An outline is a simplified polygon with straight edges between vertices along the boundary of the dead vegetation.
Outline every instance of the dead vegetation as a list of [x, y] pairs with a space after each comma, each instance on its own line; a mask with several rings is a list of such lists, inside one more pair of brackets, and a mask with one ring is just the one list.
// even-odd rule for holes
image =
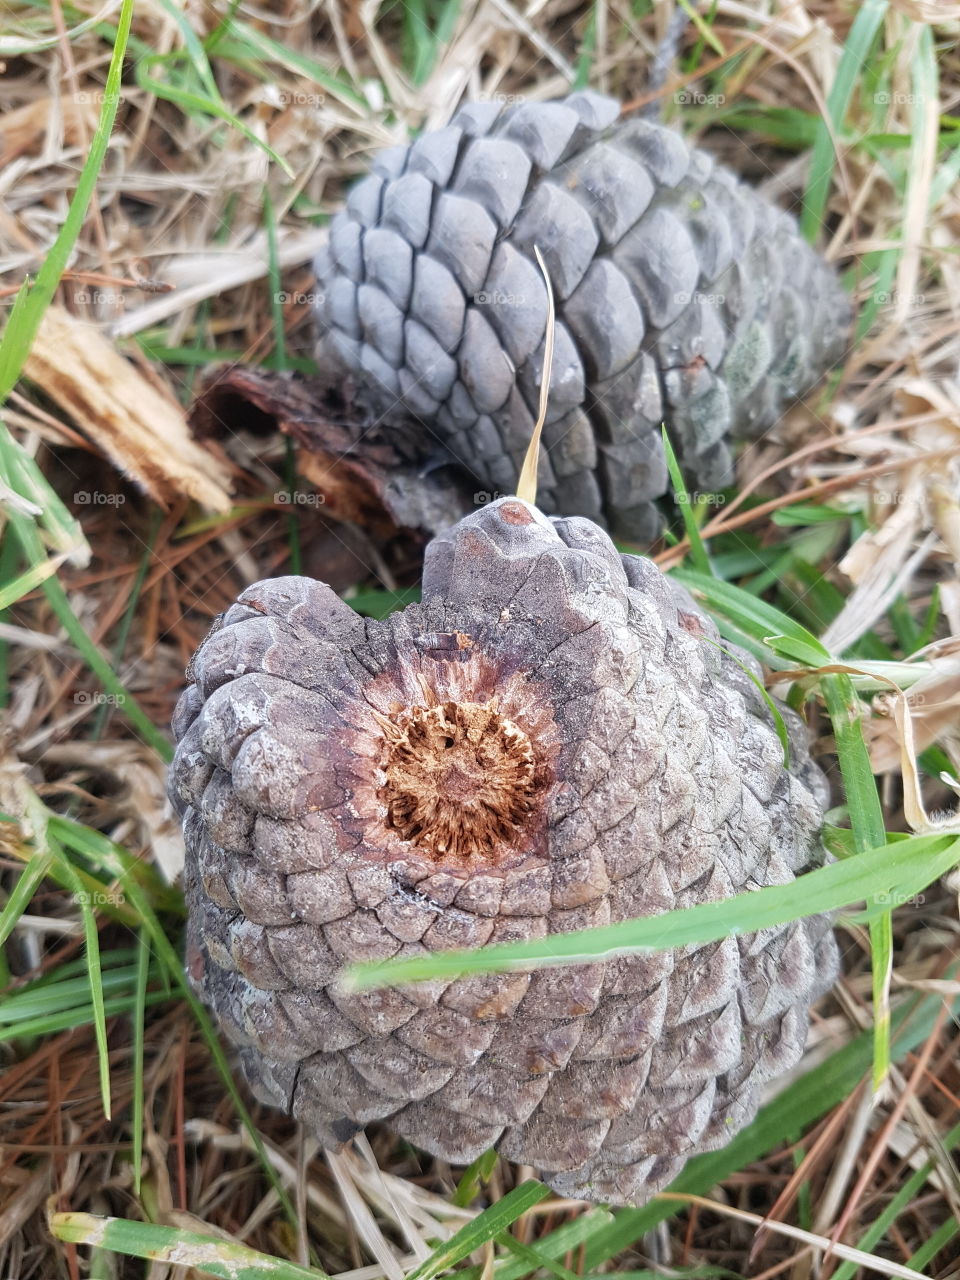
[[[462, 97], [554, 97], [579, 79], [636, 103], [674, 5], [466, 0], [461, 4], [180, 5], [138, 2], [115, 129], [80, 238], [4, 421], [80, 524], [58, 567], [74, 613], [146, 717], [164, 734], [188, 658], [212, 620], [253, 579], [294, 570], [320, 577], [372, 611], [392, 608], [417, 581], [422, 541], [379, 513], [304, 484], [304, 503], [276, 501], [312, 464], [267, 423], [222, 421], [199, 445], [187, 436], [186, 413], [205, 369], [223, 359], [308, 371], [311, 351], [311, 257], [325, 237], [323, 223], [374, 150], [444, 121]], [[838, 654], [858, 645], [852, 666], [895, 660], [910, 697], [928, 812], [956, 807], [938, 771], [960, 768], [956, 713], [960, 622], [960, 159], [960, 7], [899, 1], [881, 6], [871, 50], [849, 85], [818, 237], [860, 304], [859, 336], [837, 376], [741, 459], [737, 494], [703, 524], [718, 555], [755, 557], [744, 570]], [[53, 1239], [47, 1213], [80, 1210], [214, 1234], [354, 1280], [398, 1280], [478, 1210], [455, 1203], [456, 1174], [377, 1131], [339, 1156], [324, 1156], [282, 1116], [256, 1112], [268, 1162], [293, 1200], [295, 1228], [284, 1215], [189, 1008], [150, 968], [141, 1067], [131, 1012], [139, 915], [124, 892], [94, 906], [105, 968], [112, 1118], [105, 1118], [90, 999], [61, 984], [83, 979], [83, 923], [75, 895], [54, 874], [35, 888], [1, 953], [7, 1003], [46, 976], [48, 999], [3, 1025], [0, 1089], [0, 1276], [179, 1276], [190, 1271]], [[484, 1275], [522, 1276], [542, 1265], [566, 1277], [654, 1266], [667, 1275], [705, 1266], [756, 1277], [854, 1275], [864, 1262], [827, 1250], [827, 1239], [874, 1254], [870, 1267], [894, 1275], [958, 1276], [960, 1051], [956, 893], [935, 884], [919, 900], [894, 906], [892, 994], [896, 1018], [917, 995], [935, 1000], [878, 1103], [863, 1077], [794, 1140], [748, 1162], [605, 1255], [573, 1227], [602, 1211], [547, 1200], [513, 1226], [514, 1241], [542, 1251], [523, 1267], [488, 1243], [472, 1258]], [[163, 799], [164, 761], [91, 672], [37, 580], [0, 617], [7, 697], [0, 748], [0, 811], [16, 816], [50, 811], [107, 836], [143, 867], [160, 920], [179, 947], [180, 909], [172, 884], [183, 852]], [[791, 208], [808, 192], [817, 122], [844, 76], [859, 18], [856, 5], [722, 0], [708, 9], [705, 33], [691, 26], [663, 91], [666, 117]], [[12, 5], [0, 49], [0, 276], [7, 299], [37, 270], [63, 221], [99, 116], [119, 4]], [[800, 1075], [830, 1093], [837, 1060], [872, 1023], [869, 941], [865, 925], [844, 925], [845, 977], [818, 1020]], [[902, 728], [887, 694], [875, 700], [868, 729], [889, 831], [905, 831]], [[1, 907], [37, 848], [14, 821], [0, 828]], [[530, 1173], [498, 1162], [478, 1204], [495, 1201]], [[134, 1097], [144, 1097], [142, 1183], [133, 1181]], [[0, 587], [24, 568], [5, 539]], [[677, 564], [684, 544], [659, 548], [661, 563]], [[795, 508], [821, 515], [775, 523]], [[24, 507], [5, 481], [0, 501]]]

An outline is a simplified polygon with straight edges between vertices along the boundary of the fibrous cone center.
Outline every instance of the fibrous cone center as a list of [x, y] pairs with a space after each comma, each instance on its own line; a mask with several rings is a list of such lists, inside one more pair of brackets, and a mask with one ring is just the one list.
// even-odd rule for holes
[[495, 863], [515, 844], [535, 806], [535, 755], [529, 738], [517, 724], [499, 714], [495, 706], [465, 701], [403, 708], [385, 723], [383, 769], [386, 779], [380, 795], [386, 804], [388, 824], [400, 837], [425, 850], [434, 860], [474, 862], [484, 860]]

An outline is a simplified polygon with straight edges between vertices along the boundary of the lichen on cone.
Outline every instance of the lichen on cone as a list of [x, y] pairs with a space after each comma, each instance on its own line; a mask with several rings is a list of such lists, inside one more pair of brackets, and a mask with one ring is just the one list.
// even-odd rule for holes
[[509, 1159], [535, 1166], [559, 1194], [638, 1205], [672, 1180], [689, 1156], [724, 1145], [755, 1114], [764, 1082], [796, 1064], [805, 1043], [809, 1005], [834, 981], [838, 954], [830, 920], [823, 915], [710, 944], [579, 965], [354, 993], [338, 981], [348, 963], [524, 939], [647, 916], [790, 880], [823, 859], [819, 839], [826, 785], [809, 755], [802, 721], [782, 707], [791, 745], [788, 769], [769, 709], [748, 673], [754, 660], [721, 644], [708, 617], [647, 559], [619, 554], [604, 532], [585, 518], [550, 519], [526, 502], [511, 497], [486, 505], [429, 544], [422, 601], [379, 621], [362, 618], [320, 581], [291, 576], [256, 583], [227, 611], [196, 653], [174, 722], [179, 743], [169, 785], [187, 836], [188, 972], [234, 1043], [257, 1097], [291, 1112], [330, 1146], [379, 1119], [426, 1152], [463, 1165], [493, 1145]]

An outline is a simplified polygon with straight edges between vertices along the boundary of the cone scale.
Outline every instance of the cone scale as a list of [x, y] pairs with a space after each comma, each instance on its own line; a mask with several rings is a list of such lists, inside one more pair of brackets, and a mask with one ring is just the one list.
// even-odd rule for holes
[[196, 653], [175, 718], [178, 747], [169, 782], [187, 844], [188, 972], [233, 1043], [257, 1097], [290, 1112], [332, 1147], [379, 1120], [427, 1152], [462, 1165], [494, 1145], [505, 1157], [534, 1166], [561, 1195], [638, 1205], [673, 1179], [689, 1156], [724, 1145], [755, 1114], [764, 1082], [795, 1065], [804, 1045], [810, 1004], [833, 982], [838, 955], [829, 919], [821, 916], [707, 945], [582, 965], [353, 993], [338, 980], [351, 962], [520, 940], [651, 915], [791, 880], [823, 859], [819, 838], [827, 785], [808, 753], [803, 722], [782, 707], [791, 743], [789, 769], [769, 709], [744, 668], [757, 669], [750, 656], [718, 647], [715, 627], [687, 595], [646, 559], [619, 554], [603, 529], [583, 518], [553, 519], [516, 497], [484, 507], [429, 544], [422, 601], [379, 621], [359, 617], [323, 583], [297, 576], [257, 582], [228, 610]]

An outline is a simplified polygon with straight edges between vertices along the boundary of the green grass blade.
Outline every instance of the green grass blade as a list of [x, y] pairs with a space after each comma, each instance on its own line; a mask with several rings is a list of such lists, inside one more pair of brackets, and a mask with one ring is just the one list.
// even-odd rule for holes
[[55, 558], [43, 560], [33, 565], [0, 589], [0, 610], [5, 609], [33, 590], [56, 572], [59, 566], [66, 557], [62, 554]]
[[67, 1243], [84, 1244], [106, 1249], [119, 1254], [182, 1267], [191, 1267], [202, 1274], [232, 1280], [322, 1280], [325, 1272], [276, 1258], [222, 1237], [190, 1232], [164, 1225], [98, 1216], [86, 1213], [56, 1213], [50, 1216], [49, 1227], [54, 1236]]
[[277, 226], [275, 209], [269, 191], [265, 189], [263, 195], [264, 222], [267, 236], [268, 260], [267, 280], [270, 291], [270, 308], [277, 359], [277, 368], [282, 371], [286, 369], [286, 338], [284, 326], [283, 301], [281, 295], [281, 276], [277, 248]]
[[213, 53], [229, 31], [231, 23], [242, 0], [229, 0], [226, 11], [219, 21], [217, 25], [204, 39], [204, 46], [208, 55]]
[[497, 1238], [497, 1242], [519, 1259], [527, 1263], [531, 1274], [544, 1270], [557, 1277], [557, 1280], [581, 1280], [578, 1275], [543, 1253], [539, 1249], [522, 1243], [508, 1233], [501, 1233]]
[[[244, 349], [227, 347], [211, 349], [183, 346], [168, 346], [158, 339], [138, 334], [133, 338], [137, 345], [149, 359], [168, 365], [195, 368], [224, 363], [255, 364], [259, 369], [278, 370], [282, 366], [275, 351], [263, 359], [250, 360], [250, 353]], [[316, 374], [315, 361], [288, 353], [283, 364], [284, 368], [308, 375]]]
[[123, 63], [133, 14], [133, 0], [123, 0], [114, 47], [106, 79], [102, 104], [95, 132], [64, 222], [32, 285], [25, 283], [18, 293], [6, 325], [0, 347], [0, 404], [5, 402], [17, 381], [46, 309], [51, 301], [81, 230], [106, 153], [119, 105]]
[[[263, 200], [268, 252], [268, 283], [270, 290], [270, 303], [278, 369], [283, 370], [287, 368], [286, 340], [281, 292], [281, 276], [277, 248], [277, 229], [275, 209], [269, 192], [265, 189]], [[290, 554], [289, 573], [300, 574], [302, 565], [298, 518], [291, 506], [286, 518]], [[295, 449], [293, 438], [287, 435], [285, 442], [285, 480], [288, 495], [296, 490]]]
[[819, 666], [833, 661], [831, 655], [811, 632], [786, 614], [741, 588], [694, 570], [678, 569], [673, 575], [703, 601], [711, 612], [725, 617], [757, 640], [766, 643], [769, 636], [787, 637], [800, 644], [806, 645], [811, 654], [816, 654]]
[[[13, 539], [1, 539], [0, 544], [0, 582], [8, 582], [15, 576], [21, 562], [19, 548]], [[9, 663], [10, 647], [7, 641], [0, 639], [0, 710], [7, 708], [10, 701], [10, 667]], [[9, 609], [0, 610], [0, 623], [7, 623], [11, 617]], [[0, 435], [3, 431], [3, 424], [0, 422]]]
[[403, 6], [404, 50], [404, 62], [409, 78], [414, 85], [421, 85], [427, 77], [432, 59], [433, 44], [427, 17], [425, 0], [406, 0]]
[[[841, 56], [835, 79], [827, 98], [827, 107], [833, 130], [838, 135], [864, 63], [869, 54], [888, 8], [888, 0], [863, 0], [857, 11]], [[819, 235], [824, 217], [836, 158], [830, 130], [825, 121], [820, 121], [811, 159], [810, 171], [803, 199], [803, 207], [800, 221], [801, 231], [812, 242]]]
[[[89, 1007], [90, 1001], [89, 975], [64, 976], [62, 968], [40, 979], [26, 984], [7, 996], [0, 1007], [0, 1023], [10, 1025], [30, 1020], [49, 1012], [65, 1009]], [[129, 964], [114, 965], [110, 962], [115, 956], [107, 960], [108, 967], [102, 971], [101, 983], [104, 996], [130, 992], [133, 988], [137, 969]], [[85, 959], [82, 968], [87, 969]]]
[[871, 948], [871, 980], [875, 1046], [872, 1082], [873, 1091], [878, 1093], [887, 1079], [890, 1068], [890, 988], [893, 971], [893, 921], [892, 910], [888, 909], [869, 922], [869, 932]]
[[[77, 822], [72, 817], [49, 814], [48, 828], [58, 841], [98, 869], [105, 871], [109, 880], [108, 884], [77, 868], [88, 889], [105, 891], [99, 901], [104, 910], [111, 907], [124, 908], [126, 913], [117, 916], [126, 923], [139, 924], [134, 905], [126, 900], [132, 885], [141, 893], [147, 894], [155, 909], [173, 913], [180, 917], [186, 916], [182, 894], [166, 884], [156, 867], [136, 857], [125, 848], [113, 842], [101, 832]], [[118, 892], [128, 891], [122, 901], [115, 895], [112, 903], [108, 891], [112, 884], [118, 886]]]
[[134, 1053], [132, 1111], [132, 1160], [135, 1195], [139, 1196], [141, 1191], [144, 1124], [144, 1067], [145, 1045], [145, 1015], [147, 996], [147, 981], [150, 964], [151, 952], [149, 934], [143, 926], [138, 933], [136, 1000], [133, 1017]]
[[[111, 886], [88, 873], [83, 867], [74, 864], [74, 872], [79, 879], [82, 888], [92, 902], [97, 903], [101, 914], [132, 928], [138, 924], [136, 914], [126, 902], [119, 901], [111, 890]], [[47, 866], [44, 873], [50, 880], [72, 893], [73, 885], [59, 860], [54, 859]], [[31, 866], [37, 855], [33, 855], [30, 859]]]
[[916, 1252], [910, 1258], [907, 1265], [923, 1274], [922, 1268], [927, 1267], [941, 1250], [945, 1248], [960, 1232], [960, 1222], [957, 1218], [951, 1217], [941, 1224]]
[[72, 889], [75, 903], [80, 907], [85, 943], [85, 955], [87, 966], [94, 1028], [98, 1054], [100, 1084], [104, 1113], [107, 1118], [111, 1118], [109, 1049], [107, 1041], [105, 1007], [99, 947], [99, 937], [95, 915], [81, 881], [65, 851], [48, 831], [51, 852], [58, 861]]
[[674, 498], [681, 513], [687, 538], [690, 545], [690, 557], [697, 571], [707, 576], [713, 576], [713, 571], [696, 522], [693, 504], [665, 426], [661, 430], [664, 450]]
[[461, 0], [445, 0], [443, 8], [435, 24], [431, 56], [424, 73], [424, 81], [432, 71], [441, 50], [452, 38], [460, 12]]
[[832, 523], [849, 518], [849, 513], [839, 508], [798, 503], [794, 506], [786, 507], [774, 512], [771, 517], [771, 522], [779, 527], [807, 526], [813, 524]]
[[[22, 41], [13, 36], [0, 36], [0, 59], [15, 58], [57, 48], [61, 45], [61, 36], [57, 31], [46, 37], [40, 36], [32, 40]], [[94, 29], [99, 25], [97, 16], [87, 18], [65, 32], [64, 38], [68, 41], [76, 40], [84, 33]], [[13, 8], [8, 6], [7, 17]]]
[[[555, 1260], [584, 1245], [596, 1234], [607, 1229], [614, 1221], [614, 1214], [605, 1207], [596, 1207], [551, 1231], [548, 1235], [537, 1241], [537, 1251], [540, 1256]], [[517, 1280], [532, 1273], [528, 1262], [514, 1257], [499, 1261], [493, 1269], [497, 1280]], [[469, 1267], [458, 1273], [459, 1280], [480, 1280], [481, 1267]]]
[[491, 945], [470, 951], [453, 951], [352, 965], [343, 977], [350, 989], [359, 990], [437, 978], [453, 978], [471, 974], [520, 971], [559, 964], [592, 963], [609, 958], [699, 944], [748, 933], [815, 914], [830, 912], [874, 896], [899, 901], [918, 893], [960, 861], [960, 837], [927, 834], [888, 844], [807, 873], [790, 884], [769, 886], [717, 902], [704, 903], [658, 915], [516, 943]]
[[150, 66], [165, 63], [168, 55], [158, 54], [139, 59], [136, 64], [136, 78], [139, 86], [159, 99], [169, 101], [181, 107], [187, 114], [195, 113], [220, 119], [235, 129], [249, 142], [267, 155], [291, 179], [296, 177], [289, 163], [216, 98], [175, 87], [149, 74]]
[[486, 1151], [470, 1164], [461, 1177], [451, 1202], [457, 1207], [467, 1207], [479, 1192], [481, 1186], [488, 1181], [499, 1157], [495, 1149], [491, 1148]]
[[900, 248], [896, 247], [878, 251], [871, 255], [865, 255], [864, 264], [876, 271], [876, 278], [871, 294], [861, 308], [857, 318], [854, 340], [857, 344], [870, 332], [877, 320], [881, 306], [892, 297]]
[[179, 29], [184, 42], [184, 49], [195, 72], [207, 95], [213, 100], [223, 105], [223, 101], [211, 69], [206, 50], [188, 19], [183, 9], [167, 0], [159, 0], [160, 6], [173, 20]]
[[[131, 1015], [135, 1007], [135, 996], [131, 991], [124, 995], [104, 1000], [101, 1009], [91, 1003], [25, 1020], [8, 1027], [0, 1026], [0, 1043], [28, 1039], [35, 1036], [49, 1036], [80, 1027], [96, 1026], [98, 1017], [102, 1015], [104, 1019]], [[170, 1000], [169, 993], [158, 991], [147, 994], [146, 1003], [149, 1007]]]
[[219, 42], [219, 56], [230, 59], [243, 58], [255, 64], [275, 62], [320, 85], [324, 90], [347, 106], [360, 109], [364, 114], [369, 108], [364, 96], [317, 61], [292, 48], [287, 47], [245, 22], [235, 18], [230, 21], [230, 34]]
[[[168, 739], [142, 710], [114, 673], [113, 669], [90, 638], [71, 608], [68, 597], [58, 578], [52, 577], [45, 580], [42, 586], [51, 608], [70, 639], [105, 690], [115, 698], [117, 705], [140, 736], [168, 763], [174, 752]], [[10, 527], [20, 542], [25, 558], [34, 564], [44, 558], [44, 552], [34, 525], [23, 517], [10, 514]]]
[[396, 611], [404, 608], [411, 603], [419, 602], [421, 598], [420, 588], [406, 588], [396, 591], [374, 589], [358, 592], [346, 601], [355, 611], [376, 618], [383, 618]]
[[752, 133], [785, 149], [799, 152], [811, 148], [815, 144], [820, 117], [816, 114], [789, 107], [767, 106], [761, 107], [732, 105], [710, 109], [710, 113], [716, 122], [739, 134]]
[[937, 169], [931, 188], [931, 208], [937, 208], [947, 195], [954, 191], [960, 181], [960, 146], [956, 146]]
[[[773, 635], [765, 637], [765, 641], [774, 653], [791, 661], [812, 668], [817, 668], [825, 664], [823, 646], [818, 643], [814, 646], [790, 636]], [[829, 656], [826, 661], [830, 661]]]
[[696, 5], [689, 0], [678, 0], [680, 6], [694, 25], [698, 33], [699, 40], [706, 43], [720, 57], [726, 57], [726, 50], [713, 30], [712, 26], [703, 16]]
[[[883, 812], [862, 730], [862, 706], [849, 675], [838, 673], [823, 676], [821, 687], [834, 731], [837, 752], [855, 844], [860, 853], [852, 862], [858, 865], [868, 850], [885, 838]], [[892, 912], [887, 910], [870, 923], [875, 1046], [873, 1088], [878, 1089], [887, 1077], [890, 1061], [889, 987], [892, 970]]]
[[[4, 422], [0, 419], [0, 472], [10, 489], [25, 502], [18, 504], [11, 502], [7, 508], [7, 516], [18, 515], [37, 520], [43, 529], [45, 546], [56, 553], [62, 553], [74, 564], [83, 567], [89, 563], [91, 552], [79, 522], [73, 517], [41, 471], [36, 461], [25, 452], [10, 433]], [[4, 540], [4, 550], [8, 547], [12, 540]]]
[[54, 862], [53, 854], [48, 851], [38, 851], [33, 857], [20, 876], [0, 914], [0, 946], [4, 945], [27, 908], [39, 885], [49, 872]]
[[591, 7], [589, 16], [582, 35], [576, 64], [576, 74], [571, 89], [576, 92], [589, 88], [596, 56], [597, 30], [597, 3]]
[[540, 1182], [529, 1180], [514, 1189], [462, 1228], [410, 1274], [407, 1280], [431, 1280], [442, 1272], [454, 1266], [486, 1243], [495, 1239], [524, 1213], [551, 1194], [550, 1190]]
[[404, 5], [405, 27], [409, 48], [408, 73], [413, 84], [420, 87], [426, 82], [434, 68], [441, 50], [451, 38], [460, 9], [460, 0], [444, 0], [439, 15], [429, 13], [430, 7], [425, 0], [406, 0]]

